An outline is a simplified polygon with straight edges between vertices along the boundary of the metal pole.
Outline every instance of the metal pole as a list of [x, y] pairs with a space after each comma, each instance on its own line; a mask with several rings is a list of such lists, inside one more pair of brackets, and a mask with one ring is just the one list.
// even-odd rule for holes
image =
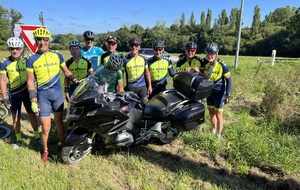
[[39, 19], [42, 25], [43, 27], [44, 25], [44, 21], [43, 12], [41, 12], [39, 16]]
[[240, 21], [239, 25], [238, 36], [236, 48], [236, 52], [235, 61], [234, 67], [238, 67], [238, 60], [240, 45], [241, 30], [242, 24], [242, 20], [243, 10], [244, 4], [244, 0], [241, 0], [241, 5], [240, 14], [240, 18], [239, 22]]

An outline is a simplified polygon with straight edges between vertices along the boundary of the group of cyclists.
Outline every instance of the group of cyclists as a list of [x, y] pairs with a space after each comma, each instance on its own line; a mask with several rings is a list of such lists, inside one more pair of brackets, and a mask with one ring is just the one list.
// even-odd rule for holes
[[[144, 103], [166, 89], [167, 81], [168, 76], [175, 77], [177, 72], [183, 72], [206, 73], [215, 83], [215, 87], [213, 93], [207, 98], [207, 102], [212, 126], [212, 133], [217, 134], [220, 139], [223, 126], [223, 104], [229, 102], [232, 83], [229, 67], [217, 57], [219, 49], [217, 45], [213, 43], [207, 45], [204, 50], [206, 57], [202, 58], [195, 55], [197, 50], [197, 44], [192, 41], [187, 42], [184, 47], [186, 52], [180, 55], [174, 71], [174, 69], [170, 60], [163, 56], [165, 45], [163, 41], [158, 40], [153, 42], [154, 55], [147, 59], [138, 53], [141, 47], [141, 41], [135, 37], [129, 39], [128, 44], [130, 52], [126, 54], [121, 53], [117, 51], [118, 39], [113, 36], [107, 36], [106, 41], [107, 51], [93, 45], [95, 38], [94, 32], [88, 30], [83, 33], [85, 44], [84, 48], [78, 40], [71, 40], [69, 43], [69, 49], [71, 56], [68, 60], [64, 61], [63, 56], [58, 52], [49, 49], [51, 34], [49, 30], [45, 28], [37, 28], [33, 33], [38, 49], [36, 53], [27, 57], [21, 56], [25, 45], [20, 38], [12, 37], [7, 40], [7, 46], [11, 55], [0, 64], [0, 86], [2, 92], [6, 91], [6, 79], [7, 77], [10, 85], [9, 91], [11, 96], [10, 98], [4, 93], [2, 93], [3, 104], [12, 111], [13, 125], [16, 136], [16, 142], [13, 146], [18, 147], [22, 146], [22, 140], [20, 128], [20, 122], [21, 104], [23, 102], [35, 134], [35, 138], [42, 144], [43, 150], [42, 161], [47, 163], [48, 157], [48, 141], [51, 124], [50, 115], [53, 111], [57, 131], [61, 146], [63, 146], [65, 137], [63, 123], [63, 117], [64, 99], [60, 82], [60, 69], [62, 69], [65, 75], [64, 82], [64, 91], [67, 102], [82, 79], [83, 81], [87, 76], [91, 75], [100, 83], [107, 83], [107, 92], [116, 92], [131, 91], [136, 93]], [[37, 121], [35, 115], [38, 112], [42, 127], [41, 135], [39, 134]], [[122, 84], [126, 84], [124, 88]], [[35, 81], [37, 85], [35, 88]]]

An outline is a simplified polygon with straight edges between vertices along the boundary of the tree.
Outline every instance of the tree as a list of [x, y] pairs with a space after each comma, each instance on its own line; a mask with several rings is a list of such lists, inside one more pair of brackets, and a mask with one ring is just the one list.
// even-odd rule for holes
[[254, 9], [254, 13], [253, 18], [251, 29], [251, 35], [252, 37], [259, 33], [261, 21], [260, 23], [260, 9], [258, 5], [256, 5]]
[[194, 14], [192, 10], [191, 16], [189, 21], [189, 25], [193, 28], [194, 28], [196, 24]]
[[0, 4], [0, 45], [4, 45], [5, 44], [7, 39], [9, 36], [9, 19], [8, 10], [3, 7]]
[[211, 29], [212, 17], [212, 10], [210, 9], [209, 8], [206, 16], [206, 28], [207, 30]]
[[219, 17], [219, 22], [218, 20], [219, 25], [223, 28], [228, 28], [229, 20], [228, 15], [227, 17], [227, 13], [225, 9], [223, 9], [221, 15], [221, 17]]
[[291, 17], [294, 16], [297, 8], [295, 7], [285, 6], [287, 7], [283, 7], [275, 9], [276, 10], [270, 13], [270, 14], [266, 16], [264, 22], [267, 22], [263, 24], [267, 25], [268, 23], [272, 23], [272, 24], [277, 26], [281, 26], [288, 22]]
[[185, 26], [185, 15], [183, 12], [180, 19], [180, 28]]
[[166, 21], [162, 20], [160, 20], [156, 22], [156, 26], [155, 27], [161, 28], [165, 28], [166, 26]]
[[237, 31], [235, 30], [239, 27], [237, 27], [239, 23], [238, 21], [239, 19], [239, 11], [240, 13], [239, 9], [235, 8], [232, 8], [231, 11], [230, 16], [229, 29], [235, 31]]
[[19, 12], [17, 11], [13, 8], [11, 8], [9, 12], [10, 18], [10, 26], [12, 26], [17, 23], [20, 23], [20, 21], [23, 17], [23, 15]]
[[201, 28], [206, 26], [205, 12], [203, 11], [201, 14], [200, 22], [200, 26]]
[[300, 7], [295, 11], [295, 15], [292, 17], [291, 18], [287, 24], [287, 29], [291, 32], [299, 36], [300, 36]]

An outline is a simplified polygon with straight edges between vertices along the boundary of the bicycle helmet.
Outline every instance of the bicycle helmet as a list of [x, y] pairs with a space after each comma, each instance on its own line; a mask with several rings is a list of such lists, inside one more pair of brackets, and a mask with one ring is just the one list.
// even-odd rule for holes
[[106, 38], [106, 42], [118, 42], [117, 38], [114, 36], [110, 36]]
[[211, 53], [215, 54], [218, 53], [219, 49], [218, 45], [214, 43], [210, 43], [209, 45], [208, 43], [204, 50], [205, 53]]
[[195, 50], [197, 48], [197, 44], [195, 42], [191, 41], [190, 41], [186, 43], [185, 46], [186, 49], [194, 48]]
[[133, 38], [132, 38], [127, 42], [131, 45], [132, 44], [136, 44], [140, 45], [141, 43], [139, 39], [135, 37]]
[[86, 40], [86, 38], [90, 39], [94, 39], [95, 37], [94, 33], [92, 31], [88, 30], [83, 33], [83, 36]]
[[35, 29], [33, 33], [34, 37], [37, 38], [50, 38], [51, 36], [51, 35], [50, 31], [45, 28], [40, 27], [40, 28]]
[[113, 70], [116, 71], [120, 70], [122, 68], [123, 64], [123, 59], [120, 55], [116, 54], [111, 54], [109, 59], [107, 63], [108, 67]]
[[69, 48], [74, 46], [78, 46], [80, 49], [82, 47], [79, 41], [75, 40], [71, 40], [69, 43]]
[[16, 37], [12, 37], [8, 39], [6, 43], [9, 48], [22, 48], [24, 47], [24, 43], [23, 42], [20, 38]]
[[158, 41], [154, 41], [152, 45], [153, 48], [164, 48], [165, 46], [163, 41], [157, 40]]

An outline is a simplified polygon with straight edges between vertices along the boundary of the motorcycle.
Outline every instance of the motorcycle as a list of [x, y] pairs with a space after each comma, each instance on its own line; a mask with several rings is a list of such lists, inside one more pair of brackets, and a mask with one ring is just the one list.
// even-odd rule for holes
[[174, 88], [165, 90], [143, 105], [138, 97], [134, 92], [112, 93], [108, 93], [105, 79], [99, 78], [92, 75], [79, 84], [69, 101], [66, 119], [69, 124], [75, 128], [67, 135], [64, 146], [61, 154], [63, 162], [69, 164], [80, 161], [91, 152], [96, 143], [96, 139], [100, 140], [102, 144], [107, 149], [128, 147], [141, 144], [145, 144], [153, 140], [162, 144], [166, 144], [170, 143], [179, 136], [182, 132], [192, 130], [204, 123], [205, 113], [205, 108], [201, 101], [205, 97], [209, 96], [213, 89], [214, 83], [206, 75], [184, 72], [180, 72], [173, 80]]

